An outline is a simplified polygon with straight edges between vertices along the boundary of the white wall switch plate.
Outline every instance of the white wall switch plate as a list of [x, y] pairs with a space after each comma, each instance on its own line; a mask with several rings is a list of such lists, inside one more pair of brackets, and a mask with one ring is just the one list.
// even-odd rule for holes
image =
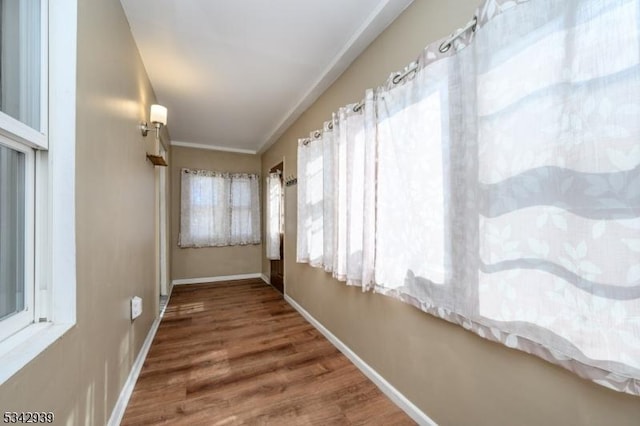
[[140, 316], [142, 313], [142, 300], [140, 297], [136, 296], [131, 299], [131, 319], [133, 320]]

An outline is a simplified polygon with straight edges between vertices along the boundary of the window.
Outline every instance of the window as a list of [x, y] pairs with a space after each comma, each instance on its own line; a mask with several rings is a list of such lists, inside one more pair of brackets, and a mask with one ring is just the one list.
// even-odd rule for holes
[[76, 321], [75, 236], [75, 148], [77, 0], [58, 0], [50, 3], [46, 0], [0, 0], [0, 366], [0, 385], [12, 376], [71, 328]]
[[256, 244], [260, 243], [259, 177], [255, 174], [236, 173], [236, 174], [222, 173], [200, 170], [183, 169], [181, 185], [181, 208], [180, 247], [205, 247]]
[[258, 180], [257, 175], [237, 175], [231, 178], [231, 184], [230, 188], [231, 194], [230, 200], [231, 204], [231, 245], [255, 244], [260, 243], [259, 214], [259, 207]]
[[41, 58], [42, 54], [41, 41], [41, 11], [39, 0], [14, 1], [8, 0], [1, 0], [0, 5], [0, 14], [2, 33], [0, 37], [1, 55], [2, 55], [0, 81], [1, 94], [0, 99], [0, 108], [2, 112], [36, 130], [40, 130], [41, 104]]
[[[640, 154], [638, 143], [640, 75], [638, 0], [618, 2], [587, 0], [576, 2], [503, 2], [503, 10], [488, 0], [467, 29], [453, 38], [471, 36], [470, 42], [450, 43], [451, 51], [442, 55], [437, 42], [427, 47], [417, 61], [376, 89], [372, 101], [341, 108], [330, 132], [322, 131], [298, 144], [298, 260], [316, 267], [329, 248], [335, 279], [355, 282], [361, 268], [363, 288], [394, 297], [504, 345], [537, 355], [607, 387], [636, 395], [640, 394]], [[318, 141], [331, 140], [330, 148], [321, 152]], [[362, 233], [372, 213], [376, 225]], [[334, 221], [333, 233], [318, 232]], [[372, 287], [368, 285], [367, 270], [375, 273]], [[373, 262], [365, 262], [374, 246]], [[620, 46], [613, 55], [607, 46]], [[324, 174], [324, 190], [317, 175]], [[372, 195], [374, 203], [363, 206]], [[375, 173], [366, 175], [368, 165]]]
[[43, 24], [40, 0], [20, 1], [0, 0], [0, 92], [0, 129], [4, 135], [0, 137], [0, 341], [8, 337], [34, 321], [34, 274], [35, 156], [33, 148], [46, 148], [46, 136], [42, 131], [44, 123], [41, 119], [46, 99], [41, 82], [44, 69], [42, 65], [42, 30]]
[[33, 321], [33, 246], [32, 242], [33, 219], [33, 154], [30, 148], [26, 148], [3, 137], [0, 141], [0, 341]]

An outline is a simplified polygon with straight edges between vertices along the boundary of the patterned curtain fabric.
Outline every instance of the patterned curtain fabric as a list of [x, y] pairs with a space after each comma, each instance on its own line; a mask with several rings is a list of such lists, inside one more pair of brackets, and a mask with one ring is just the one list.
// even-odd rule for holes
[[280, 244], [281, 222], [282, 186], [282, 181], [280, 173], [270, 173], [267, 179], [267, 201], [266, 199], [267, 211], [266, 254], [268, 259], [273, 260], [280, 260]]
[[200, 170], [182, 169], [181, 195], [180, 236], [179, 247], [201, 247], [260, 244], [260, 213], [259, 190], [259, 176], [255, 174], [236, 174], [222, 173]]
[[382, 87], [366, 92], [364, 102], [343, 108], [312, 138], [301, 140], [298, 150], [299, 190], [298, 231], [298, 260], [326, 268], [338, 279], [403, 300], [431, 314], [463, 326], [478, 335], [539, 356], [608, 387], [640, 396], [640, 106], [640, 0], [491, 0], [480, 5], [473, 24], [452, 42], [448, 37], [428, 46], [402, 73], [394, 73]]

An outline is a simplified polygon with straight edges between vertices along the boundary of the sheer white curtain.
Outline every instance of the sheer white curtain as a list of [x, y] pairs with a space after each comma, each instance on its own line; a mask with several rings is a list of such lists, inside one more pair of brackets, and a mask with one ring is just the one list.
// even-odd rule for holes
[[266, 254], [268, 259], [275, 260], [280, 260], [280, 251], [281, 217], [282, 194], [283, 190], [282, 185], [282, 179], [280, 173], [270, 173], [267, 179], [267, 201], [266, 199], [267, 211]]
[[368, 111], [373, 111], [373, 91], [368, 91], [365, 104], [353, 104], [340, 109], [332, 121], [325, 123], [323, 131], [313, 132], [309, 138], [299, 140], [298, 163], [298, 262], [309, 262], [313, 266], [322, 267], [338, 279], [352, 285], [367, 287], [373, 283], [374, 196], [372, 189], [375, 182], [375, 123], [373, 114], [363, 114], [363, 107], [369, 105]]
[[[581, 373], [618, 389], [640, 394], [640, 247], [636, 244], [640, 235], [640, 111], [637, 106], [640, 93], [640, 37], [638, 15], [640, 1], [532, 1], [509, 12], [509, 19], [487, 26], [488, 31], [478, 32], [474, 47], [463, 59], [469, 62], [472, 51], [476, 57], [477, 172], [478, 282], [478, 316], [487, 324], [505, 331], [502, 338], [510, 344], [534, 350], [530, 343], [542, 344], [562, 361], [569, 357], [601, 371], [571, 365]], [[511, 42], [499, 39], [512, 31]], [[545, 57], [544, 61], [531, 61], [536, 57]], [[612, 51], [610, 42], [619, 47]]]
[[458, 324], [478, 335], [537, 355], [603, 385], [632, 394], [640, 394], [640, 106], [640, 0], [486, 0], [477, 11], [475, 24], [449, 44], [446, 38], [426, 47], [416, 62], [374, 91], [368, 91], [362, 104], [340, 108], [329, 126], [299, 147], [299, 234], [298, 259], [331, 271], [336, 278], [406, 301], [425, 311]]
[[340, 280], [345, 281], [350, 285], [360, 285], [362, 273], [362, 237], [364, 189], [364, 117], [360, 110], [353, 104], [339, 110], [336, 136], [333, 140], [334, 146], [334, 158], [336, 167], [333, 167], [335, 204], [335, 237], [333, 243], [334, 260], [333, 265], [333, 276]]
[[414, 281], [418, 279], [441, 285], [445, 283], [445, 229], [444, 152], [449, 142], [448, 89], [447, 78], [448, 64], [445, 60], [419, 72], [413, 79], [400, 86], [381, 89], [377, 98], [378, 133], [377, 138], [378, 152], [376, 232], [376, 257], [375, 280], [380, 290], [404, 287], [411, 296], [420, 291], [420, 285]]
[[203, 247], [237, 245], [260, 244], [260, 215], [259, 192], [259, 177], [254, 174], [233, 174], [191, 169], [182, 169], [181, 188], [180, 247]]
[[237, 245], [258, 244], [261, 242], [260, 229], [260, 209], [259, 186], [259, 177], [254, 174], [232, 174], [230, 177], [230, 202], [231, 222], [230, 245]]
[[[325, 271], [329, 272], [333, 271], [334, 248], [335, 196], [335, 184], [334, 169], [333, 165], [335, 161], [334, 154], [334, 133], [333, 131], [336, 120], [332, 120], [324, 123], [322, 138], [323, 185], [323, 244], [322, 263]], [[300, 171], [300, 162], [298, 167]]]
[[297, 236], [297, 261], [308, 263], [318, 268], [323, 265], [323, 249], [324, 245], [323, 238], [324, 231], [323, 226], [323, 196], [324, 192], [323, 185], [323, 145], [320, 131], [310, 137], [299, 140], [298, 145], [303, 148], [298, 150], [298, 164], [304, 164], [304, 169], [298, 168], [298, 213]]

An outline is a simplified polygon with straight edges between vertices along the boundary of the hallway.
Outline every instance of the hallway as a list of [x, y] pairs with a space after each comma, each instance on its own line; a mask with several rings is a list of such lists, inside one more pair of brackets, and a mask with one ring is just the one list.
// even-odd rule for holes
[[239, 424], [413, 424], [411, 420], [385, 396], [342, 354], [282, 299], [281, 295], [258, 279], [199, 285], [176, 286], [144, 365], [121, 425], [158, 424], [162, 423], [222, 425]]

